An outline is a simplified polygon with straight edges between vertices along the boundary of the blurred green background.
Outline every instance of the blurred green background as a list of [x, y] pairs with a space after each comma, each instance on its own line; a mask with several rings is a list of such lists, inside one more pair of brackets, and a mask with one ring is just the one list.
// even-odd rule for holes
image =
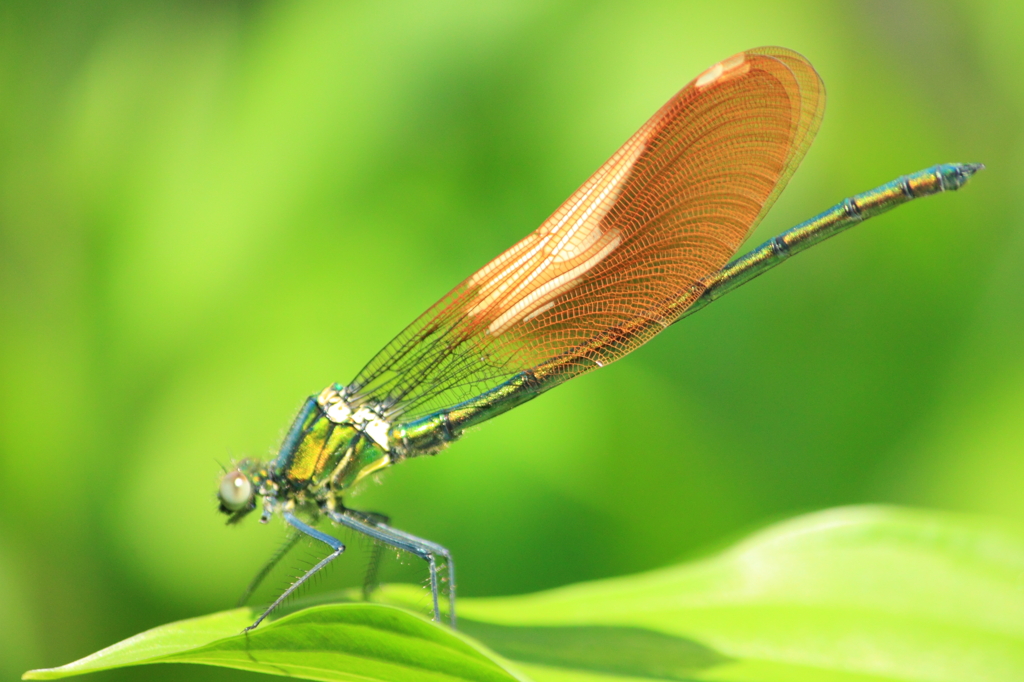
[[[835, 505], [883, 501], [1024, 519], [1024, 304], [1024, 232], [1019, 188], [1024, 180], [1024, 10], [1019, 2], [524, 2], [516, 3], [7, 2], [0, 5], [0, 586], [0, 677], [9, 680], [28, 668], [62, 664], [151, 626], [228, 607], [285, 534], [279, 521], [226, 529], [214, 506], [220, 461], [272, 451], [302, 399], [332, 381], [348, 381], [379, 347], [454, 284], [535, 227], [675, 91], [713, 63], [749, 47], [777, 43], [807, 55], [827, 83], [829, 99], [822, 131], [789, 188], [755, 236], [755, 244], [850, 195], [938, 162], [981, 161], [989, 167], [963, 191], [913, 203], [821, 246], [673, 328], [619, 364], [585, 376], [484, 426], [442, 455], [403, 463], [355, 498], [354, 505], [389, 513], [398, 526], [451, 547], [465, 596], [512, 594], [666, 565], [728, 541], [768, 520]], [[102, 674], [93, 679], [249, 679], [254, 675], [201, 668], [158, 668]]]

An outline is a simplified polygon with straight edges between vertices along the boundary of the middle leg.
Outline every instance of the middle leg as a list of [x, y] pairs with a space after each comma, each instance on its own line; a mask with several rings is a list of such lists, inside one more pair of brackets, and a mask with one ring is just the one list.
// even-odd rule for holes
[[455, 608], [456, 592], [454, 564], [449, 550], [438, 544], [409, 534], [374, 519], [374, 515], [347, 509], [342, 511], [328, 511], [327, 514], [331, 520], [397, 548], [408, 552], [426, 561], [429, 568], [434, 621], [440, 622], [439, 585], [437, 557], [442, 557], [448, 573], [449, 591], [449, 612], [450, 624], [454, 628], [456, 624], [456, 613]]

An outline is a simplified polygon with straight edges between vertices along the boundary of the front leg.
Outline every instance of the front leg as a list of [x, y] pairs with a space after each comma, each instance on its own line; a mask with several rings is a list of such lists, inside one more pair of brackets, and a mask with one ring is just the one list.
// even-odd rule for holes
[[287, 538], [285, 542], [270, 558], [263, 566], [250, 582], [236, 604], [236, 606], [240, 607], [246, 604], [251, 596], [259, 587], [270, 573], [280, 562], [297, 544], [304, 534], [300, 532], [294, 532]]
[[326, 511], [331, 520], [397, 548], [411, 553], [427, 562], [429, 568], [433, 609], [433, 620], [441, 622], [439, 603], [439, 586], [437, 556], [443, 557], [448, 572], [450, 623], [454, 630], [456, 623], [455, 601], [456, 597], [455, 572], [454, 565], [450, 552], [439, 544], [411, 535], [372, 518], [374, 516], [352, 510]]
[[331, 554], [316, 564], [284, 591], [257, 619], [253, 624], [243, 630], [247, 632], [256, 627], [290, 595], [313, 575], [325, 567], [332, 561], [343, 553], [345, 549], [345, 545], [335, 538], [320, 531], [306, 524], [289, 512], [281, 514], [287, 523], [301, 533], [327, 544], [333, 550]]

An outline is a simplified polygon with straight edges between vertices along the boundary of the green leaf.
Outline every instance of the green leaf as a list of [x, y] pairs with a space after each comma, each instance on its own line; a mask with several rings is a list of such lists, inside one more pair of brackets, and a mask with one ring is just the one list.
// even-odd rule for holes
[[[640, 575], [573, 586], [528, 596], [460, 601], [460, 634], [394, 607], [378, 604], [328, 604], [305, 609], [243, 635], [236, 634], [253, 616], [245, 608], [156, 628], [65, 667], [27, 673], [25, 678], [48, 679], [114, 667], [157, 662], [194, 662], [323, 680], [523, 680], [521, 670], [538, 682], [622, 679], [760, 682], [909, 682], [1014, 681], [1024, 680], [1024, 538], [981, 522], [938, 513], [876, 507], [834, 509], [778, 524], [709, 559]], [[380, 596], [394, 603], [419, 603], [420, 589], [391, 585]]]
[[695, 641], [639, 627], [593, 626], [505, 626], [465, 620], [459, 624], [462, 630], [489, 644], [494, 651], [510, 659], [567, 670], [575, 670], [662, 680], [689, 680], [694, 673], [729, 662], [727, 657]]
[[[724, 662], [691, 673], [692, 678], [751, 682], [775, 680], [898, 680], [910, 682], [1024, 681], [1024, 538], [989, 524], [940, 513], [878, 507], [856, 507], [816, 513], [773, 526], [710, 559], [631, 577], [578, 585], [524, 597], [461, 601], [462, 618], [514, 627], [597, 625], [637, 627], [675, 636], [720, 654]], [[534, 665], [521, 668], [538, 680], [567, 679], [541, 658], [517, 657], [510, 649], [506, 655]], [[481, 639], [499, 652], [503, 643], [481, 634]]]
[[156, 663], [198, 663], [317, 680], [406, 682], [414, 679], [435, 682], [507, 682], [517, 679], [470, 642], [448, 629], [391, 606], [367, 604], [337, 604], [307, 608], [244, 634], [240, 631], [255, 619], [250, 609], [240, 609], [165, 625], [148, 631], [61, 668], [30, 671], [22, 679], [52, 679], [119, 667]]

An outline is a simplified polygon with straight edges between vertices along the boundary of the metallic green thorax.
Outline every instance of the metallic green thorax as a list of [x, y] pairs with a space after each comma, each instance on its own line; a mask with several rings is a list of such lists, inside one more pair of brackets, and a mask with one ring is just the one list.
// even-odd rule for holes
[[[414, 420], [389, 419], [386, 411], [373, 403], [352, 403], [348, 396], [356, 393], [337, 383], [307, 400], [286, 437], [277, 458], [256, 476], [262, 494], [299, 505], [310, 502], [333, 505], [341, 493], [382, 468], [406, 458], [436, 453], [461, 436], [466, 429], [507, 411], [573, 377], [600, 366], [577, 351], [512, 376], [508, 381], [467, 401]], [[870, 217], [913, 199], [962, 187], [968, 178], [983, 167], [979, 164], [944, 164], [901, 178], [870, 191], [844, 200], [829, 210], [772, 239], [709, 276], [678, 300], [679, 312], [668, 318], [673, 322], [696, 311], [790, 257]], [[663, 328], [666, 321], [638, 320], [636, 329], [611, 330], [620, 333], [643, 333], [639, 326], [656, 324]], [[599, 337], [589, 344], [595, 347], [603, 342]]]
[[296, 499], [299, 503], [332, 500], [371, 474], [395, 462], [411, 457], [436, 453], [461, 436], [466, 429], [522, 404], [562, 381], [565, 377], [537, 370], [519, 373], [503, 384], [466, 402], [415, 420], [390, 423], [370, 406], [352, 407], [345, 396], [345, 387], [336, 383], [317, 395], [308, 398], [285, 438], [277, 457], [268, 467], [270, 483], [276, 486], [273, 497]]
[[307, 399], [288, 432], [277, 457], [269, 466], [270, 477], [276, 485], [275, 496], [294, 499], [300, 502], [333, 500], [337, 494], [351, 487], [364, 477], [392, 462], [387, 435], [387, 424], [374, 411], [364, 408], [352, 410], [345, 401], [340, 385], [332, 385], [319, 394]]

